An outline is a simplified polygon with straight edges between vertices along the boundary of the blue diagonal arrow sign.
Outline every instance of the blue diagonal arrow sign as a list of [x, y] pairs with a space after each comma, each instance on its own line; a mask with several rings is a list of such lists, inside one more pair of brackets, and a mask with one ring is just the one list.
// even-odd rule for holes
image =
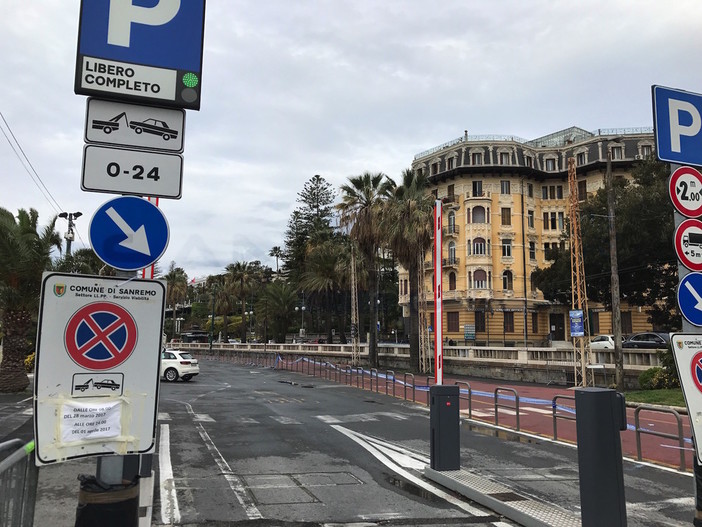
[[160, 209], [145, 199], [132, 196], [122, 196], [106, 202], [96, 211], [91, 220], [89, 232], [91, 246], [101, 260], [114, 268], [127, 271], [132, 271], [144, 268], [157, 261], [166, 250], [169, 240], [169, 230], [167, 221]]
[[679, 284], [677, 296], [679, 307], [684, 317], [692, 324], [696, 326], [702, 326], [702, 273], [696, 272], [692, 272], [683, 277]]

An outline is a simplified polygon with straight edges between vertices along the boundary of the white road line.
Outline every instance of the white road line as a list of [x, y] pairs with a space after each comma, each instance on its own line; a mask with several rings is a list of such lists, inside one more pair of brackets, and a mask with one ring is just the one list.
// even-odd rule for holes
[[33, 415], [33, 408], [28, 408], [21, 412], [22, 415], [30, 416]]
[[161, 421], [168, 421], [172, 420], [172, 419], [169, 413], [163, 412], [158, 412], [157, 419]]
[[546, 415], [550, 415], [554, 414], [552, 409], [547, 410], [547, 409], [538, 408], [534, 407], [520, 407], [520, 414], [522, 412], [521, 411], [525, 411], [543, 414]]
[[242, 424], [261, 424], [256, 419], [244, 417], [242, 417], [237, 420]]
[[216, 420], [207, 414], [193, 414], [193, 420], [196, 422], [216, 422], [214, 421]]
[[180, 522], [180, 514], [173, 475], [170, 453], [170, 440], [169, 425], [163, 423], [160, 427], [159, 458], [159, 479], [161, 510], [161, 519], [163, 524], [172, 525]]
[[489, 517], [485, 512], [469, 505], [440, 489], [415, 476], [392, 461], [385, 455], [369, 442], [367, 437], [357, 433], [338, 425], [331, 425], [332, 428], [347, 436], [369, 452], [378, 460], [390, 469], [413, 484], [442, 498], [454, 506], [463, 510], [473, 516], [480, 517]]
[[[249, 520], [263, 519], [263, 516], [256, 506], [253, 500], [249, 498], [245, 487], [238, 476], [234, 474], [231, 468], [218, 449], [201, 423], [195, 425], [201, 438], [215, 461], [233, 493], [243, 508]], [[193, 410], [191, 404], [183, 402], [188, 412], [192, 416], [196, 415]]]
[[299, 425], [302, 424], [298, 421], [292, 418], [283, 416], [268, 416], [272, 419], [283, 425]]

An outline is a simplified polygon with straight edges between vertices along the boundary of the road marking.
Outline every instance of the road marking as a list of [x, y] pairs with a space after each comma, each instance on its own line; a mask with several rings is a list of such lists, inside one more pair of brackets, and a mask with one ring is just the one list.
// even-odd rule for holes
[[520, 407], [520, 413], [523, 409], [525, 411], [538, 413], [546, 415], [552, 415], [554, 410], [550, 409], [548, 410], [540, 408], [532, 407]]
[[246, 417], [242, 417], [237, 420], [242, 424], [260, 424], [260, 422], [255, 419]]
[[[249, 520], [263, 519], [263, 516], [253, 501], [248, 495], [245, 487], [238, 476], [234, 474], [231, 468], [220, 452], [207, 432], [200, 422], [195, 425], [200, 436], [235, 496], [243, 508]], [[188, 413], [194, 416], [195, 414], [190, 403], [183, 403], [186, 407]]]
[[163, 412], [159, 412], [157, 415], [157, 419], [161, 421], [168, 421], [172, 420], [172, 419], [169, 413]]
[[193, 414], [193, 420], [196, 422], [216, 422], [214, 421], [216, 420], [207, 414]]
[[162, 523], [168, 525], [179, 523], [181, 518], [176, 493], [170, 454], [170, 440], [169, 425], [163, 423], [160, 427], [159, 458], [159, 481]]
[[[461, 509], [473, 516], [480, 517], [492, 517], [484, 512], [456, 498], [452, 495], [437, 487], [415, 476], [397, 464], [392, 460], [372, 443], [379, 440], [358, 433], [338, 425], [331, 425], [332, 428], [343, 434], [358, 444], [384, 465], [408, 481], [421, 488], [445, 500], [452, 505]], [[405, 454], [407, 458], [417, 454], [406, 449]], [[403, 450], [400, 446], [395, 446], [396, 449]]]
[[33, 408], [28, 408], [21, 412], [22, 415], [29, 416], [33, 415]]
[[407, 420], [409, 417], [405, 415], [391, 412], [373, 412], [375, 413], [355, 414], [342, 416], [320, 415], [314, 417], [328, 424], [352, 423], [357, 422], [373, 422], [378, 421], [378, 417], [386, 417], [398, 421]]
[[298, 425], [303, 424], [298, 421], [292, 418], [283, 416], [268, 416], [272, 419], [281, 424], [286, 425]]

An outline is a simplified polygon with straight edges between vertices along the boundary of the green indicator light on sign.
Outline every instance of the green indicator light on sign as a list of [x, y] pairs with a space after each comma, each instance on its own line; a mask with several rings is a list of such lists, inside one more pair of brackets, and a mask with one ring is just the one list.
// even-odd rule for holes
[[187, 87], [192, 88], [196, 87], [198, 85], [199, 81], [198, 76], [193, 73], [187, 73], [183, 76], [182, 80], [183, 84]]

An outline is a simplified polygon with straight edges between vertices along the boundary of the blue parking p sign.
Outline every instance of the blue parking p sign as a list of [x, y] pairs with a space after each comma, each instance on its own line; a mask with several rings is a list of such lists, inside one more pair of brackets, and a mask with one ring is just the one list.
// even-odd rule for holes
[[204, 26], [205, 0], [82, 0], [75, 82], [75, 93], [132, 102], [138, 102], [198, 110], [200, 105], [202, 57]]
[[702, 95], [675, 89], [658, 86], [652, 86], [654, 122], [654, 128], [656, 143], [656, 153], [658, 158], [663, 161], [685, 165], [702, 165]]

